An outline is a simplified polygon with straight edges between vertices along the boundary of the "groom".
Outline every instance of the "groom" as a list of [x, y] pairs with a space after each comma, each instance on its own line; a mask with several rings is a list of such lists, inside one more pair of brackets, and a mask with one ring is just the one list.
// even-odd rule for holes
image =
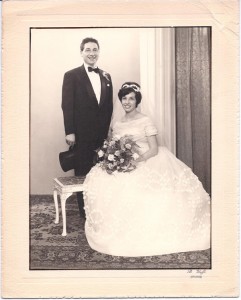
[[[111, 119], [113, 108], [113, 89], [110, 75], [104, 71], [98, 68], [96, 64], [99, 57], [99, 44], [96, 39], [87, 37], [80, 43], [80, 52], [84, 62], [82, 66], [76, 68], [65, 73], [63, 82], [62, 93], [62, 106], [66, 138], [67, 144], [71, 146], [76, 145], [75, 176], [85, 176], [90, 170], [93, 165], [95, 151], [102, 143], [107, 136]], [[77, 193], [78, 203], [81, 217], [85, 217], [83, 195], [82, 193]]]

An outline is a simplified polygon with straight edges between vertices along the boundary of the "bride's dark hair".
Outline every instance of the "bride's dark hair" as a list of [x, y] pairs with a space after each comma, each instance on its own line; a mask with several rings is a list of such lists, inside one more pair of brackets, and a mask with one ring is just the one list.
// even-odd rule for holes
[[140, 104], [142, 97], [142, 95], [140, 91], [140, 85], [135, 82], [125, 82], [121, 87], [121, 88], [118, 93], [118, 97], [121, 102], [122, 100], [122, 98], [132, 92], [136, 93], [135, 94], [136, 102], [136, 107]]

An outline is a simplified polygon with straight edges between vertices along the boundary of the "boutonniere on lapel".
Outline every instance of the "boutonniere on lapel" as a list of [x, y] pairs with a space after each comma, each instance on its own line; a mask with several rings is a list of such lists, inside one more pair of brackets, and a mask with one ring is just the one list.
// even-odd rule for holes
[[110, 81], [109, 75], [110, 76], [107, 72], [103, 71], [102, 75], [103, 73], [103, 76], [108, 80], [106, 81]]

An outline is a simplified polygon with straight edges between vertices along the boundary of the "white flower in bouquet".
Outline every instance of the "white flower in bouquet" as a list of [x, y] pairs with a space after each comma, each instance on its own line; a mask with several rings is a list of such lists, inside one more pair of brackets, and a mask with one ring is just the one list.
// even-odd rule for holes
[[108, 157], [109, 162], [110, 161], [114, 161], [115, 159], [115, 158], [113, 154], [109, 154]]
[[100, 158], [104, 156], [104, 152], [101, 150], [99, 150], [98, 153], [98, 155]]
[[108, 143], [105, 139], [103, 146], [103, 149], [107, 149], [108, 145]]
[[140, 157], [138, 153], [134, 153], [132, 156], [134, 160], [138, 159]]
[[117, 151], [116, 150], [114, 154], [116, 155], [114, 156], [120, 156], [121, 152], [118, 150]]

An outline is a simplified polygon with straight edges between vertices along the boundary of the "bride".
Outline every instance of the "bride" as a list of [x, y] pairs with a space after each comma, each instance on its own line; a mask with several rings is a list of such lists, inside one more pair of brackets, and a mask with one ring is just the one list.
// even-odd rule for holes
[[84, 196], [86, 216], [85, 230], [87, 239], [91, 248], [100, 252], [112, 255], [133, 257], [140, 256], [149, 256], [208, 249], [210, 245], [210, 199], [197, 177], [184, 163], [179, 160], [165, 147], [157, 147], [157, 130], [151, 120], [145, 115], [135, 110], [142, 98], [139, 84], [132, 82], [123, 83], [118, 95], [126, 114], [121, 121], [117, 121], [113, 126], [113, 136], [131, 136], [140, 148], [140, 156], [135, 160], [136, 170], [126, 173], [116, 172], [110, 175], [97, 164], [92, 168], [86, 178]]

